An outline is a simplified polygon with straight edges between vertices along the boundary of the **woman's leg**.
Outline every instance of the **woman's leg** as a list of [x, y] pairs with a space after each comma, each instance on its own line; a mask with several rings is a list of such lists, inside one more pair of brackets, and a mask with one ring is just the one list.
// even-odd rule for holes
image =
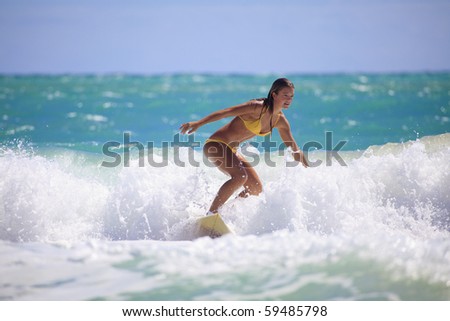
[[204, 145], [204, 153], [212, 163], [213, 163], [223, 172], [229, 175], [231, 178], [222, 185], [213, 201], [209, 210], [211, 212], [216, 213], [221, 206], [228, 200], [235, 191], [245, 184], [247, 180], [247, 171], [242, 162], [231, 150], [231, 149], [224, 144], [219, 142], [209, 142]]
[[250, 195], [259, 195], [262, 191], [262, 183], [258, 175], [255, 170], [249, 162], [244, 159], [242, 155], [237, 155], [245, 169], [247, 174], [247, 179], [245, 183], [244, 184], [244, 189], [239, 195], [239, 197], [246, 197]]

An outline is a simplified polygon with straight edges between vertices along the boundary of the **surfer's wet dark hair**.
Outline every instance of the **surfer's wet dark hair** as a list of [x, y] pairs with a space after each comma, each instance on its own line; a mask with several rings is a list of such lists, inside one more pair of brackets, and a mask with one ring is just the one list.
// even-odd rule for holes
[[[269, 110], [270, 115], [273, 115], [273, 93], [277, 93], [284, 88], [289, 87], [293, 89], [295, 89], [294, 85], [293, 84], [289, 79], [285, 78], [279, 78], [273, 82], [272, 86], [269, 91], [268, 96], [265, 98], [259, 98], [254, 100], [263, 101], [263, 106], [265, 107], [261, 109], [261, 112], [260, 119], [264, 109]], [[273, 127], [272, 122], [272, 118], [271, 116], [270, 123], [270, 130], [272, 133]]]
[[268, 108], [271, 113], [273, 112], [273, 93], [277, 93], [282, 89], [286, 87], [291, 87], [289, 88], [295, 89], [295, 88], [292, 82], [286, 78], [279, 78], [273, 82], [271, 89], [269, 91], [267, 98], [264, 99], [264, 106]]

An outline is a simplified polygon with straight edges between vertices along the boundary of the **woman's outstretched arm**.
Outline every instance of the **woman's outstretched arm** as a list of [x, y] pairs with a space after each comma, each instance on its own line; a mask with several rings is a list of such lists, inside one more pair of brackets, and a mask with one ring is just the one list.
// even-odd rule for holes
[[184, 123], [180, 126], [180, 130], [182, 134], [191, 134], [195, 132], [198, 128], [204, 125], [209, 123], [214, 122], [227, 117], [238, 116], [254, 112], [257, 106], [254, 102], [250, 101], [243, 104], [223, 109], [216, 111], [201, 119], [197, 121], [195, 121]]

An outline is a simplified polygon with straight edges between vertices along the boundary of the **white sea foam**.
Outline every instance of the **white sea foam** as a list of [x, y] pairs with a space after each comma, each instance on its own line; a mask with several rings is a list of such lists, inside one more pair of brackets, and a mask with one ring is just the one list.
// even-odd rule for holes
[[104, 122], [108, 121], [108, 118], [104, 116], [100, 115], [92, 114], [87, 114], [86, 116], [85, 114], [85, 119], [90, 121], [97, 122]]
[[[227, 178], [220, 172], [203, 164], [200, 153], [196, 152], [195, 157], [201, 166], [188, 165], [188, 149], [182, 149], [180, 161], [185, 162], [185, 167], [178, 166], [169, 158], [168, 166], [152, 167], [146, 161], [141, 168], [137, 159], [131, 160], [131, 167], [100, 168], [101, 159], [91, 155], [89, 159], [79, 152], [45, 151], [48, 156], [4, 151], [0, 162], [2, 177], [0, 193], [3, 205], [1, 209], [0, 239], [13, 241], [82, 240], [95, 238], [128, 239], [172, 239], [186, 237], [173, 232], [184, 222], [204, 214], [216, 191]], [[359, 158], [350, 153], [342, 154], [348, 166], [342, 166], [335, 162], [332, 167], [323, 165], [315, 168], [286, 167], [282, 157], [273, 158], [278, 163], [275, 168], [261, 162], [256, 167], [264, 184], [264, 192], [258, 197], [231, 200], [222, 208], [222, 213], [240, 235], [269, 233], [277, 230], [306, 231], [327, 235], [338, 233], [354, 233], [356, 227], [365, 232], [376, 231], [381, 227], [417, 236], [449, 231], [450, 187], [450, 135], [446, 134], [404, 144], [390, 144], [370, 148]], [[314, 157], [321, 158], [318, 152]]]

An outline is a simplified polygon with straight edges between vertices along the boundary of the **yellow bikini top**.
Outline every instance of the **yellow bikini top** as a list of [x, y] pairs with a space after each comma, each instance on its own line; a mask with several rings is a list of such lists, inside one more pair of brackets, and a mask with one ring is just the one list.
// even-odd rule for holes
[[[265, 113], [265, 110], [261, 115], [259, 119], [253, 120], [244, 120], [240, 115], [239, 117], [243, 122], [246, 128], [250, 131], [256, 135], [261, 136], [265, 136], [271, 133], [271, 131], [270, 131], [266, 133], [261, 133], [261, 126], [262, 128], [261, 122], [262, 118]], [[277, 123], [281, 115], [281, 111], [278, 115], [278, 117], [273, 126]]]

